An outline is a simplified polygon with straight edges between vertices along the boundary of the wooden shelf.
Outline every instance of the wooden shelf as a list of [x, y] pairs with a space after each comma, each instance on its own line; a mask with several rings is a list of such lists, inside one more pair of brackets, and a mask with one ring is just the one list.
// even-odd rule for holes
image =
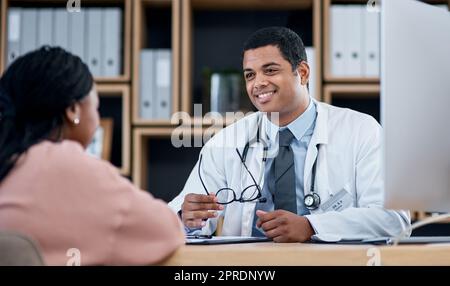
[[377, 78], [368, 78], [348, 77], [331, 77], [331, 76], [323, 80], [327, 83], [325, 84], [331, 84], [335, 83], [339, 84], [348, 84], [352, 83], [359, 84], [379, 84], [381, 79]]
[[347, 85], [329, 84], [324, 86], [324, 102], [331, 104], [333, 97], [339, 97], [341, 96], [357, 98], [374, 98], [372, 97], [379, 98], [380, 89], [379, 85], [348, 84]]
[[[81, 10], [84, 7], [94, 7], [99, 6], [104, 7], [113, 6], [120, 6], [123, 10], [123, 20], [122, 31], [123, 35], [121, 43], [122, 43], [122, 74], [116, 77], [95, 77], [96, 83], [126, 83], [130, 81], [131, 49], [131, 34], [132, 0], [86, 0], [81, 2]], [[0, 72], [3, 72], [6, 67], [7, 34], [7, 11], [10, 6], [43, 7], [42, 6], [58, 7], [65, 8], [67, 4], [67, 0], [2, 0], [1, 5], [1, 31], [5, 31], [5, 33], [1, 33], [0, 46]]]
[[[113, 122], [114, 130], [116, 131], [118, 130], [122, 133], [119, 139], [120, 146], [113, 146], [112, 151], [119, 149], [121, 154], [120, 159], [121, 163], [120, 166], [116, 166], [119, 170], [121, 174], [126, 176], [130, 175], [130, 142], [131, 138], [130, 121], [130, 95], [129, 86], [127, 85], [97, 84], [97, 91], [100, 98], [100, 102], [105, 99], [110, 98], [118, 98], [120, 101], [120, 106], [118, 107], [121, 111], [121, 123], [118, 127]], [[101, 104], [100, 107], [100, 113], [102, 113], [102, 109], [106, 106]]]
[[133, 98], [132, 118], [133, 124], [141, 126], [169, 126], [173, 125], [170, 120], [161, 120], [141, 119], [139, 113], [140, 95], [140, 84], [141, 76], [139, 70], [140, 56], [140, 52], [143, 48], [147, 48], [152, 42], [152, 35], [147, 32], [148, 28], [146, 22], [147, 17], [146, 13], [152, 9], [170, 9], [171, 18], [170, 37], [171, 46], [166, 46], [163, 48], [170, 48], [172, 52], [172, 71], [171, 75], [172, 93], [172, 114], [180, 110], [179, 90], [180, 80], [180, 26], [181, 0], [139, 0], [134, 2], [133, 12], [134, 18], [133, 27], [134, 25], [133, 36], [133, 78], [132, 82]]
[[327, 84], [324, 88], [324, 102], [340, 107], [347, 107], [373, 116], [376, 120], [380, 121], [380, 96], [379, 98], [380, 88], [378, 84]]

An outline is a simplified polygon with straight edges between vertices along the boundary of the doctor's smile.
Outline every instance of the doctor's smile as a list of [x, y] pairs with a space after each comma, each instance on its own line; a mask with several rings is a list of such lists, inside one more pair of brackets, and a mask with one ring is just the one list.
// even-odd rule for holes
[[258, 100], [259, 103], [262, 104], [269, 102], [272, 98], [272, 96], [274, 96], [276, 92], [276, 90], [268, 92], [260, 93], [254, 95]]

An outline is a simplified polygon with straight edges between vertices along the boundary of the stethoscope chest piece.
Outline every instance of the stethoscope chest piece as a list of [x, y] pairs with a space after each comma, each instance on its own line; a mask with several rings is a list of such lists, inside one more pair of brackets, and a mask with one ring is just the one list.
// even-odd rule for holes
[[305, 205], [308, 210], [314, 210], [318, 208], [320, 204], [320, 197], [317, 193], [313, 192], [305, 196], [304, 201]]

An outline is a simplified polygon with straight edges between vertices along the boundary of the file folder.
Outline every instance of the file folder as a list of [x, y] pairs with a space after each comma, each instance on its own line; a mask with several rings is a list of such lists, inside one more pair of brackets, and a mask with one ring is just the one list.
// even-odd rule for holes
[[307, 61], [310, 69], [309, 80], [308, 87], [309, 85], [309, 94], [315, 99], [320, 101], [320, 94], [317, 93], [315, 85], [316, 75], [316, 70], [315, 53], [315, 49], [312, 47], [306, 47]]
[[139, 109], [139, 114], [142, 119], [154, 119], [155, 100], [154, 79], [155, 75], [154, 74], [154, 61], [155, 51], [146, 49], [148, 50], [141, 50], [140, 59], [140, 76]]
[[102, 37], [101, 33], [103, 29], [102, 28], [102, 15], [103, 17], [102, 9], [98, 8], [90, 8], [86, 10], [88, 27], [87, 28], [87, 42], [85, 43], [86, 47], [87, 55], [87, 63], [92, 74], [96, 77], [102, 76], [101, 65], [101, 54], [103, 50], [102, 43]]
[[364, 72], [363, 73], [365, 77], [379, 77], [380, 63], [380, 14], [378, 13], [365, 11], [363, 15], [364, 21], [364, 31], [365, 29], [364, 38], [364, 46], [363, 67]]
[[37, 43], [37, 10], [33, 8], [23, 8], [22, 11], [21, 22], [22, 20], [21, 31], [21, 42], [20, 40], [21, 45], [20, 54], [23, 55], [31, 51], [36, 49]]
[[362, 69], [362, 29], [363, 21], [362, 17], [363, 9], [365, 9], [365, 6], [359, 5], [347, 5], [345, 13], [346, 14], [345, 21], [346, 38], [345, 61], [345, 68], [346, 70], [345, 75], [349, 77], [362, 77], [363, 74]]
[[345, 75], [345, 58], [348, 56], [345, 52], [345, 37], [346, 33], [345, 28], [345, 6], [341, 5], [332, 5], [330, 9], [330, 61], [331, 59], [330, 66], [331, 75], [337, 77], [341, 77]]
[[62, 48], [68, 50], [69, 46], [68, 41], [68, 35], [69, 31], [68, 26], [68, 14], [69, 14], [65, 9], [59, 8], [54, 10], [54, 45]]
[[53, 44], [53, 36], [52, 32], [53, 28], [53, 9], [49, 8], [42, 8], [38, 9], [38, 31], [37, 48], [46, 45], [52, 46]]
[[156, 103], [157, 103], [155, 115], [157, 119], [170, 119], [171, 115], [172, 106], [171, 93], [171, 62], [171, 51], [167, 49], [157, 49], [155, 57], [156, 63], [155, 67], [157, 72], [155, 72], [156, 79], [155, 83], [156, 87]]
[[120, 73], [121, 59], [120, 55], [121, 23], [121, 12], [120, 8], [105, 8], [103, 12], [103, 33], [102, 31], [104, 52], [102, 54], [103, 58], [102, 63], [103, 76], [111, 77], [114, 76], [118, 76]]
[[9, 9], [8, 18], [8, 40], [7, 53], [7, 57], [6, 61], [8, 66], [18, 57], [20, 56], [21, 36], [22, 36], [21, 31], [21, 8], [13, 7]]
[[80, 57], [84, 63], [88, 62], [86, 57], [85, 46], [85, 39], [86, 31], [85, 26], [86, 16], [85, 18], [86, 12], [85, 14], [86, 9], [83, 9], [79, 12], [75, 12], [69, 13], [69, 50], [74, 54]]

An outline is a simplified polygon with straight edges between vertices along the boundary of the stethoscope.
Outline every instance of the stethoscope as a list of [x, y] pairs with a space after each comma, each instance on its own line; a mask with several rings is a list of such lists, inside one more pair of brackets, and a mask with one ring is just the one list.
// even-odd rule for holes
[[[313, 210], [317, 209], [320, 205], [321, 201], [319, 194], [315, 192], [316, 171], [316, 167], [319, 153], [319, 145], [317, 145], [318, 152], [312, 167], [312, 174], [310, 192], [309, 194], [305, 195], [304, 200], [305, 207], [309, 210]], [[262, 115], [258, 120], [258, 125], [257, 129], [256, 136], [248, 140], [244, 147], [243, 152], [241, 157], [241, 161], [242, 165], [246, 162], [246, 160], [250, 145], [252, 145], [256, 142], [257, 143], [263, 143], [263, 154], [262, 158], [263, 166], [267, 159], [268, 147], [266, 142], [263, 140], [261, 140], [260, 132], [260, 128], [262, 119]], [[264, 172], [261, 167], [258, 183], [259, 187], [260, 186]], [[267, 198], [261, 197], [263, 198], [258, 199], [258, 202], [263, 203], [267, 202]], [[242, 175], [242, 169], [241, 172]]]

